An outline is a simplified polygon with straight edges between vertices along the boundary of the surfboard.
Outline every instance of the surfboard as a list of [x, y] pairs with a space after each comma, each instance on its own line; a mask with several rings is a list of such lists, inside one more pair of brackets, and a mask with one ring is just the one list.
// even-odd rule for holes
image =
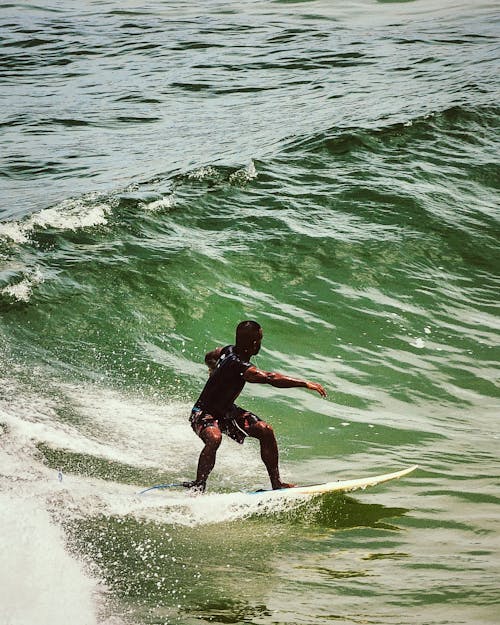
[[248, 494], [259, 496], [286, 497], [293, 497], [303, 495], [317, 495], [338, 492], [351, 492], [359, 489], [363, 489], [406, 476], [417, 469], [418, 465], [414, 465], [407, 468], [395, 472], [378, 475], [365, 478], [360, 478], [349, 480], [342, 480], [303, 486], [297, 486], [290, 488], [274, 490], [265, 490], [253, 491]]
[[[267, 498], [272, 497], [285, 498], [290, 497], [311, 496], [337, 492], [351, 492], [359, 489], [363, 489], [406, 476], [415, 470], [419, 465], [414, 465], [409, 467], [395, 472], [378, 475], [365, 478], [360, 478], [348, 480], [343, 480], [307, 485], [300, 485], [290, 488], [271, 490], [243, 491], [245, 494], [255, 496]], [[174, 484], [160, 484], [148, 487], [138, 493], [141, 494], [158, 489], [183, 488], [182, 484], [172, 483]], [[239, 495], [243, 492], [239, 490]]]

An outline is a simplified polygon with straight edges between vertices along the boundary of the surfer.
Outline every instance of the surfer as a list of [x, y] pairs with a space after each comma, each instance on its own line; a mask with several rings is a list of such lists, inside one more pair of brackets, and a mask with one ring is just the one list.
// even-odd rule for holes
[[209, 370], [209, 377], [191, 413], [190, 420], [192, 428], [204, 443], [199, 459], [196, 480], [183, 484], [187, 487], [205, 490], [207, 479], [215, 464], [217, 451], [224, 433], [241, 445], [247, 436], [260, 440], [261, 457], [267, 469], [273, 489], [288, 488], [294, 485], [281, 481], [278, 462], [278, 448], [274, 432], [271, 426], [254, 414], [233, 404], [247, 382], [270, 385], [279, 388], [301, 387], [318, 392], [322, 397], [326, 397], [326, 392], [319, 383], [311, 382], [274, 372], [267, 372], [259, 369], [250, 362], [251, 357], [259, 353], [263, 336], [262, 327], [255, 321], [243, 321], [237, 325], [235, 345], [216, 348], [205, 355], [205, 362]]

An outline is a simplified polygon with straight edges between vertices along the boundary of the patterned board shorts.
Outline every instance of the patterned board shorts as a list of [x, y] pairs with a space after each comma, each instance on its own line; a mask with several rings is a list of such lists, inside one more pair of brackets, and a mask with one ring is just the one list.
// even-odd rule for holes
[[197, 406], [193, 407], [190, 418], [191, 427], [199, 437], [206, 427], [217, 427], [221, 431], [241, 445], [249, 434], [248, 431], [250, 427], [261, 420], [258, 416], [237, 406], [234, 405], [229, 413], [223, 418], [214, 417]]

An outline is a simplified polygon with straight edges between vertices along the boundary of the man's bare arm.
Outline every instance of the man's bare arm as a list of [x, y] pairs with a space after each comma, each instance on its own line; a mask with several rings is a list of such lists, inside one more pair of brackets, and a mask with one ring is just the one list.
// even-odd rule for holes
[[292, 388], [297, 387], [306, 388], [318, 392], [322, 397], [326, 397], [326, 392], [322, 386], [318, 383], [303, 380], [291, 377], [275, 372], [267, 372], [252, 366], [246, 370], [243, 376], [246, 382], [254, 383], [267, 384], [279, 388]]

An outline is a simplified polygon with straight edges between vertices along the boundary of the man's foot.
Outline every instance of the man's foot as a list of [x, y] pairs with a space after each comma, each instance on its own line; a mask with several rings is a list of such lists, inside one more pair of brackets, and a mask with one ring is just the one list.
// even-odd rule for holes
[[205, 491], [206, 487], [206, 482], [204, 481], [200, 481], [194, 480], [192, 481], [184, 482], [183, 481], [182, 486], [191, 490], [192, 492], [197, 493], [201, 493]]
[[275, 490], [282, 489], [293, 488], [297, 485], [296, 484], [281, 482], [281, 481], [272, 485], [274, 491]]

